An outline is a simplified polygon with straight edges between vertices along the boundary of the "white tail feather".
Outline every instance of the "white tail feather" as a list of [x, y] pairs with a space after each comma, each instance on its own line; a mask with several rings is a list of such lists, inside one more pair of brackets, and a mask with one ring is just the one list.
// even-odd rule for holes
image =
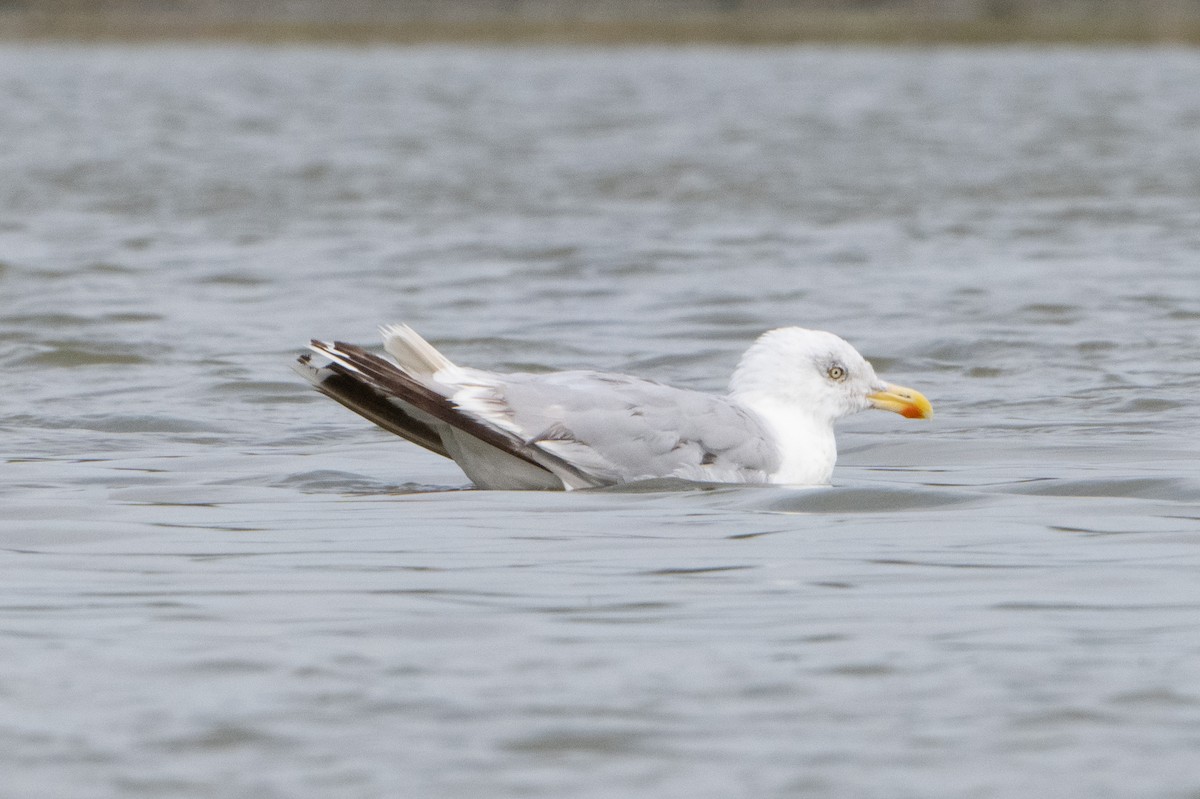
[[423, 378], [430, 377], [443, 370], [455, 369], [455, 365], [409, 326], [404, 324], [381, 326], [380, 331], [383, 338], [385, 350], [395, 358], [401, 369], [416, 377]]

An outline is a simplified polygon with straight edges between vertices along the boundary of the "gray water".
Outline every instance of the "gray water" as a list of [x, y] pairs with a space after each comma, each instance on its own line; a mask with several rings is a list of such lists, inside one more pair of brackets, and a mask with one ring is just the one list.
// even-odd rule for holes
[[[0, 702], [0, 797], [1200, 797], [1200, 52], [1181, 50], [586, 49], [75, 47], [0, 48]], [[791, 323], [834, 330], [858, 346], [887, 378], [924, 390], [938, 413], [929, 423], [869, 412], [843, 424], [834, 487], [812, 490], [662, 486], [563, 494], [471, 491], [456, 467], [374, 428], [306, 387], [287, 367], [311, 336], [373, 344], [378, 322], [408, 321], [461, 363], [510, 369], [607, 368], [719, 392], [742, 349], [762, 330]]]

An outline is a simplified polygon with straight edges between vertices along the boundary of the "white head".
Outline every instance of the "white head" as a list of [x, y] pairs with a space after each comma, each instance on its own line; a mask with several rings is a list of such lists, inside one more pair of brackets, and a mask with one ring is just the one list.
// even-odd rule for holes
[[920, 392], [885, 382], [878, 378], [872, 366], [846, 341], [831, 333], [794, 327], [774, 329], [762, 335], [742, 357], [730, 383], [731, 394], [741, 399], [758, 399], [793, 408], [808, 415], [818, 424], [831, 425], [837, 419], [873, 407], [895, 412], [910, 418], [929, 418], [932, 414], [930, 403]]

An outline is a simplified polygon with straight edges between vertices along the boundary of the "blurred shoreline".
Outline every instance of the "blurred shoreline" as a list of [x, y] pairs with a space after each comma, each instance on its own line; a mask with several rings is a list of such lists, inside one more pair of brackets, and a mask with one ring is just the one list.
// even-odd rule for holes
[[266, 0], [253, 4], [213, 0], [0, 0], [0, 41], [171, 41], [322, 42], [351, 44], [469, 42], [501, 44], [593, 44], [686, 43], [777, 44], [808, 42], [903, 44], [1039, 43], [1200, 45], [1200, 3], [1189, 0], [1082, 0], [1038, 3], [1031, 0], [777, 0], [736, 0], [578, 3], [567, 0], [466, 0], [438, 3], [431, 0], [346, 0], [336, 3], [313, 0]]

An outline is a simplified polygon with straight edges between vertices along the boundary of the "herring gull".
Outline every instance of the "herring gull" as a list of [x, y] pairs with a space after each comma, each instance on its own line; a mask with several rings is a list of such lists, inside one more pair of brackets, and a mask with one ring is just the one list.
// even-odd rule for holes
[[724, 396], [672, 387], [652, 380], [606, 372], [499, 373], [456, 365], [405, 324], [381, 327], [384, 344], [394, 363], [352, 344], [312, 340], [310, 349], [327, 361], [318, 365], [308, 353], [299, 358], [295, 369], [318, 390], [385, 429], [456, 462], [477, 487], [489, 489], [579, 489], [664, 477], [718, 483], [829, 484], [836, 458], [834, 421], [872, 407], [914, 418], [930, 418], [933, 409], [921, 392], [881, 381], [870, 364], [849, 343], [829, 332], [790, 327], [765, 332], [742, 356]]

